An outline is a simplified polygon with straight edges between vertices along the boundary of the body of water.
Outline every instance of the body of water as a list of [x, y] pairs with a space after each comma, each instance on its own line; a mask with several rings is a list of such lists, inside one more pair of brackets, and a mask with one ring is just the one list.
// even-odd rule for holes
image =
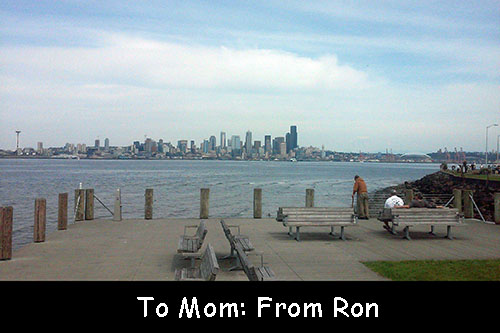
[[[275, 217], [278, 206], [303, 206], [305, 202], [305, 189], [315, 188], [315, 206], [350, 206], [354, 174], [358, 174], [367, 182], [369, 192], [386, 187], [417, 179], [439, 170], [439, 164], [405, 164], [326, 162], [279, 162], [257, 161], [149, 160], [70, 160], [0, 159], [0, 205], [14, 207], [13, 243], [16, 248], [33, 241], [34, 198], [42, 197], [47, 199], [47, 233], [57, 228], [58, 193], [69, 192], [69, 223], [73, 223], [74, 191], [82, 183], [84, 188], [93, 188], [97, 197], [113, 211], [114, 193], [120, 187], [122, 195], [123, 218], [144, 218], [144, 192], [146, 188], [154, 188], [154, 218], [199, 218], [200, 187], [210, 188], [210, 217], [253, 217], [253, 188], [263, 188], [263, 217]], [[111, 218], [111, 214], [95, 200], [95, 218]]]

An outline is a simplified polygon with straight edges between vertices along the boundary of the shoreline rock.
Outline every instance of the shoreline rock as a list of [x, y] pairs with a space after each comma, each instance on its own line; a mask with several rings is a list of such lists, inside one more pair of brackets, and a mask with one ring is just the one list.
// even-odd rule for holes
[[[451, 196], [453, 189], [474, 190], [473, 198], [486, 221], [494, 221], [494, 192], [500, 192], [500, 182], [492, 181], [487, 182], [477, 180], [454, 177], [448, 174], [439, 171], [425, 176], [418, 180], [389, 187], [376, 191], [376, 194], [383, 194], [388, 195], [392, 189], [396, 189], [402, 196], [405, 189], [412, 189], [426, 195], [449, 194]], [[474, 209], [475, 218], [480, 219], [480, 215], [478, 214], [476, 209]]]

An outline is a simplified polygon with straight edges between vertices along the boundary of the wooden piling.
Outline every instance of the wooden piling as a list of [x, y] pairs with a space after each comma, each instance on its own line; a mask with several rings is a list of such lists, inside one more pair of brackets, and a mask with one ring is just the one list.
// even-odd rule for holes
[[473, 202], [471, 196], [473, 195], [473, 191], [471, 190], [463, 190], [463, 209], [464, 217], [467, 218], [473, 218], [474, 216], [474, 210]]
[[34, 227], [34, 242], [45, 242], [46, 217], [46, 198], [37, 198], [35, 201]]
[[85, 192], [85, 220], [93, 220], [94, 218], [94, 189], [86, 189]]
[[68, 212], [68, 193], [60, 193], [58, 199], [58, 230], [66, 230], [67, 228]]
[[122, 219], [122, 212], [121, 197], [121, 193], [120, 189], [117, 189], [115, 194], [114, 209], [113, 220], [116, 221], [121, 221]]
[[85, 203], [85, 190], [81, 189], [76, 189], [75, 192], [75, 208], [74, 206], [75, 212], [75, 221], [83, 221], [84, 217]]
[[453, 192], [454, 199], [453, 200], [453, 204], [454, 208], [457, 208], [459, 212], [463, 212], [462, 197], [462, 190], [460, 189], [454, 189]]
[[145, 192], [145, 219], [152, 219], [153, 217], [153, 189], [146, 189]]
[[0, 260], [10, 260], [12, 257], [12, 239], [13, 217], [13, 209], [11, 205], [7, 207], [0, 207]]
[[496, 224], [500, 224], [500, 192], [499, 194], [498, 192], [494, 194], [494, 220]]
[[409, 205], [413, 199], [414, 197], [414, 193], [413, 189], [405, 189], [405, 196], [404, 201], [405, 205]]
[[255, 188], [254, 191], [253, 210], [253, 214], [254, 218], [258, 218], [258, 219], [262, 218], [262, 189], [260, 188]]
[[305, 207], [314, 207], [314, 189], [306, 189], [306, 198]]
[[200, 191], [200, 219], [208, 219], [209, 213], [209, 188], [202, 188]]

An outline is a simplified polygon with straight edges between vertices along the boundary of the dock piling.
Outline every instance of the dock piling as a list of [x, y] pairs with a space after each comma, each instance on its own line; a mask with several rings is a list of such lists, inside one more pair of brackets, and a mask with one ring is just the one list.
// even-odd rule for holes
[[34, 227], [34, 242], [45, 242], [46, 217], [46, 198], [37, 198], [35, 201]]
[[200, 191], [200, 219], [208, 219], [209, 213], [209, 188], [202, 188]]
[[84, 217], [85, 203], [85, 190], [81, 189], [76, 189], [75, 192], [75, 203], [74, 212], [75, 210], [74, 216], [74, 220], [77, 221], [83, 221]]
[[254, 191], [253, 210], [253, 214], [254, 218], [262, 218], [262, 189], [260, 188], [255, 188]]
[[113, 220], [116, 221], [121, 221], [122, 219], [122, 212], [121, 197], [121, 193], [120, 189], [117, 189], [115, 194], [114, 209]]
[[68, 193], [60, 193], [58, 197], [58, 230], [65, 230], [67, 229], [68, 207]]
[[463, 190], [463, 209], [464, 217], [467, 218], [473, 218], [474, 216], [474, 209], [473, 202], [472, 198], [473, 192], [472, 190]]
[[145, 219], [152, 219], [153, 217], [153, 189], [146, 189], [145, 192]]
[[462, 190], [460, 189], [453, 189], [453, 195], [454, 199], [453, 200], [453, 204], [454, 208], [457, 208], [459, 212], [463, 212], [462, 197]]
[[305, 207], [314, 207], [314, 189], [306, 189], [306, 198]]
[[85, 192], [85, 220], [93, 220], [94, 218], [94, 189], [86, 189]]
[[13, 216], [13, 209], [12, 205], [7, 207], [0, 207], [0, 260], [10, 260], [12, 257], [12, 238]]

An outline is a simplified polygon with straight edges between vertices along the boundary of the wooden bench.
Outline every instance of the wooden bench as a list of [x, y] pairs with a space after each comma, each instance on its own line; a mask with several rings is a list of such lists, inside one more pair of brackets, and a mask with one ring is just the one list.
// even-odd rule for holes
[[[223, 219], [220, 222], [223, 229], [225, 235], [230, 245], [230, 251], [231, 251], [229, 255], [222, 259], [232, 258], [236, 258], [237, 264], [229, 270], [242, 269], [235, 255], [235, 247], [239, 244], [242, 248], [244, 252], [249, 252], [255, 249], [253, 245], [250, 241], [248, 236], [241, 234], [239, 225], [227, 225]], [[230, 228], [238, 228], [238, 233], [234, 235], [231, 232]]]
[[300, 242], [300, 227], [306, 226], [325, 227], [331, 227], [330, 235], [334, 235], [334, 227], [340, 225], [341, 229], [340, 239], [345, 240], [344, 227], [349, 226], [356, 226], [358, 219], [353, 208], [349, 207], [279, 207], [276, 220], [289, 228], [288, 234], [292, 237], [292, 227], [296, 227], [295, 239]]
[[451, 232], [451, 227], [461, 225], [463, 222], [463, 215], [455, 208], [393, 208], [391, 209], [384, 209], [379, 216], [378, 219], [392, 225], [389, 230], [392, 234], [396, 234], [396, 227], [404, 227], [404, 238], [410, 240], [409, 231], [409, 227], [427, 225], [431, 227], [430, 234], [434, 234], [434, 226], [447, 226], [447, 234], [445, 238], [452, 239]]
[[263, 259], [263, 254], [257, 254], [261, 256], [261, 265], [257, 267], [251, 263], [246, 252], [244, 250], [241, 244], [236, 244], [235, 249], [238, 259], [245, 273], [250, 281], [260, 281], [273, 280], [277, 277], [270, 267], [264, 266]]
[[211, 244], [208, 244], [202, 256], [200, 266], [195, 268], [195, 267], [176, 269], [175, 274], [175, 280], [180, 281], [214, 281], [219, 270], [219, 267], [215, 253], [215, 252]]
[[[205, 221], [201, 221], [199, 225], [189, 225], [184, 227], [184, 233], [179, 239], [177, 252], [181, 254], [185, 259], [190, 258], [191, 260], [192, 268], [194, 265], [195, 259], [200, 257], [200, 250], [203, 244], [205, 238], [208, 231], [206, 227]], [[197, 228], [195, 235], [191, 236], [186, 234], [187, 228]]]

